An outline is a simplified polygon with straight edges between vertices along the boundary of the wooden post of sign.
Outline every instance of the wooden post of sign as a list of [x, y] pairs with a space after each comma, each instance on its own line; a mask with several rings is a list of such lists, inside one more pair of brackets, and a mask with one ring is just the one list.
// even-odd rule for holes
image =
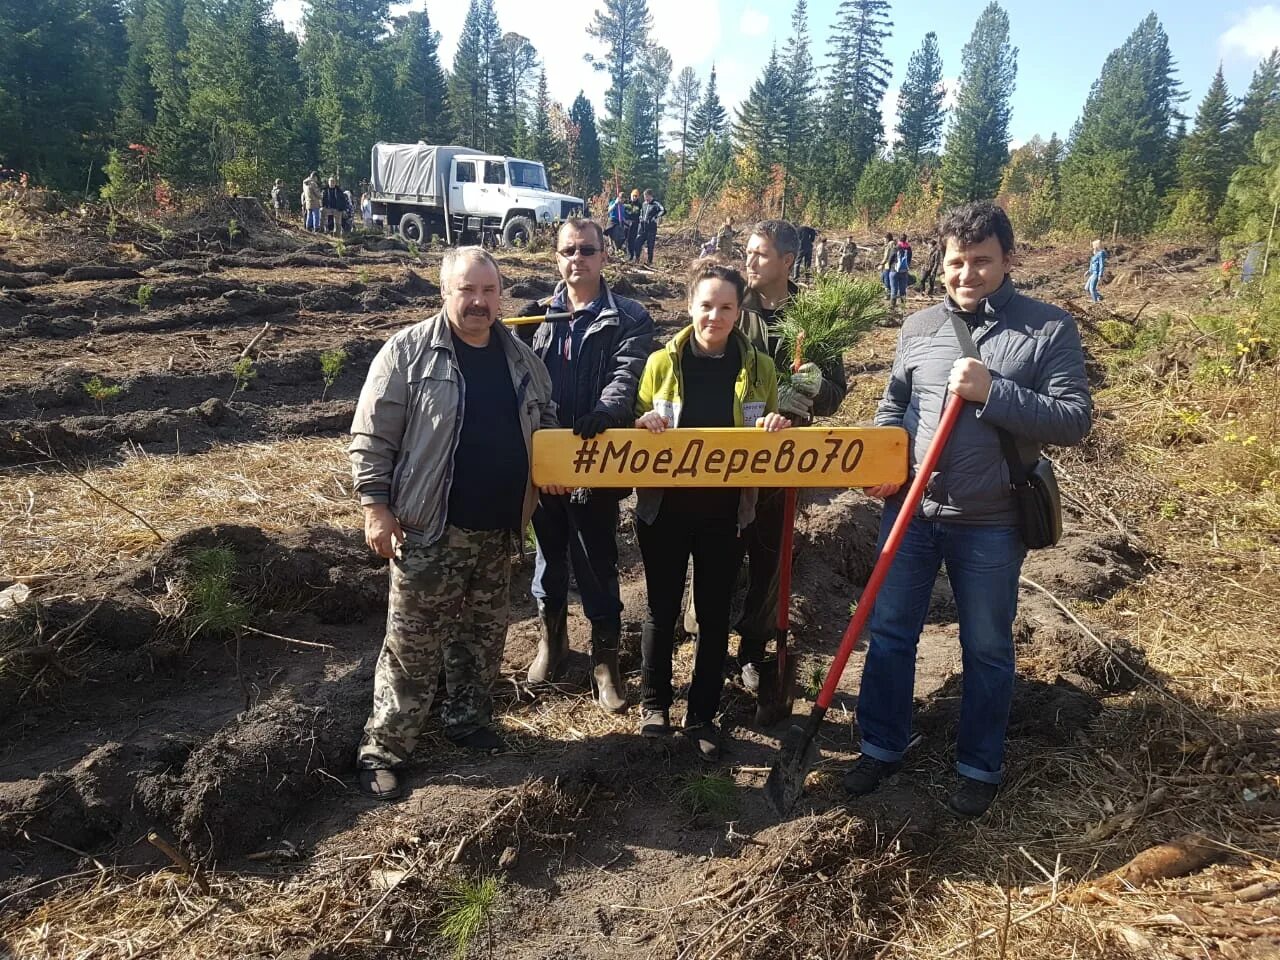
[[802, 487], [847, 488], [906, 482], [908, 433], [897, 427], [845, 428], [806, 427], [771, 432], [750, 428], [680, 428], [657, 434], [641, 429], [614, 429], [587, 440], [565, 429], [536, 431], [533, 438], [533, 482], [538, 486], [638, 488], [655, 487]]

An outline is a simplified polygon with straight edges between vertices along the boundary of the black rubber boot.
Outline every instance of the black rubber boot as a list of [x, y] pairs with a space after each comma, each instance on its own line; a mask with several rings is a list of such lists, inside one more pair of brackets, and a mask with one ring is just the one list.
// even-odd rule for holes
[[626, 691], [621, 678], [618, 657], [618, 648], [621, 629], [618, 623], [599, 623], [593, 622], [591, 636], [592, 676], [592, 688], [597, 704], [604, 710], [611, 713], [621, 713], [627, 709]]
[[542, 624], [543, 631], [538, 643], [536, 656], [528, 671], [528, 683], [536, 685], [550, 683], [558, 678], [563, 663], [569, 651], [569, 643], [567, 629], [567, 608], [554, 613], [548, 612], [544, 603], [539, 602], [539, 614]]

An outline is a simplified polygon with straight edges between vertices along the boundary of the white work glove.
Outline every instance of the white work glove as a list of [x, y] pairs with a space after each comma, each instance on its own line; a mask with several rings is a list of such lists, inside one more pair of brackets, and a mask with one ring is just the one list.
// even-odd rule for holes
[[779, 411], [793, 420], [806, 421], [812, 420], [813, 398], [798, 390], [791, 384], [787, 383], [778, 385], [778, 403]]
[[796, 391], [811, 399], [816, 398], [820, 390], [823, 380], [822, 372], [814, 362], [805, 362], [791, 375], [790, 386]]

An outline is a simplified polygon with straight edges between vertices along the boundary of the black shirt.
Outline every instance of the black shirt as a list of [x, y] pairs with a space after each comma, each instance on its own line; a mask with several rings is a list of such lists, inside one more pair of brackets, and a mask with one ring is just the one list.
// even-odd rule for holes
[[[735, 427], [735, 386], [742, 364], [738, 343], [731, 337], [722, 357], [714, 358], [696, 355], [691, 341], [684, 348], [681, 355], [682, 407], [679, 419], [679, 427]], [[670, 488], [664, 492], [662, 510], [711, 518], [736, 518], [740, 496], [739, 488], [717, 486], [706, 488]]]
[[447, 515], [449, 524], [471, 530], [519, 530], [529, 475], [529, 464], [506, 355], [495, 332], [485, 348], [472, 347], [453, 335], [455, 355], [464, 379], [463, 420], [454, 459]]

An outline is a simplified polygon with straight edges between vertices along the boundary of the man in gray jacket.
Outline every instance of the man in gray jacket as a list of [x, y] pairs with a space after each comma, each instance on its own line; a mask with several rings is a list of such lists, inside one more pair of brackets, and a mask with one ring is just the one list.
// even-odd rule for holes
[[[912, 315], [903, 324], [891, 376], [874, 420], [877, 426], [902, 426], [911, 434], [910, 463], [921, 462], [939, 422], [944, 402], [967, 402], [879, 594], [868, 627], [870, 637], [857, 706], [862, 755], [843, 780], [852, 796], [868, 794], [899, 768], [910, 738], [916, 650], [937, 573], [944, 562], [956, 600], [963, 665], [963, 685], [957, 741], [958, 784], [948, 806], [960, 816], [979, 817], [993, 801], [1004, 771], [1003, 747], [1014, 682], [1012, 625], [1016, 612], [1020, 569], [1025, 556], [999, 431], [1010, 434], [1024, 466], [1039, 458], [1041, 444], [1076, 445], [1091, 426], [1091, 405], [1079, 332], [1073, 318], [1061, 309], [1017, 293], [1009, 277], [1014, 247], [1013, 230], [1004, 211], [990, 202], [968, 204], [945, 213], [938, 227], [947, 295], [943, 302]], [[903, 492], [899, 485], [880, 485], [867, 492], [886, 498], [881, 545], [897, 516]], [[968, 331], [982, 359], [964, 358], [956, 322]]]
[[459, 746], [487, 754], [502, 748], [503, 742], [491, 728], [491, 685], [498, 672], [507, 629], [512, 540], [528, 523], [538, 499], [531, 482], [531, 436], [538, 428], [558, 426], [548, 373], [536, 354], [508, 332], [499, 319], [500, 273], [490, 254], [476, 246], [446, 252], [440, 269], [445, 308], [434, 316], [394, 335], [374, 359], [357, 406], [349, 450], [355, 487], [364, 510], [366, 542], [391, 565], [386, 635], [375, 673], [373, 710], [357, 753], [361, 791], [378, 799], [395, 799], [402, 792], [394, 769], [407, 761], [430, 713], [442, 663], [448, 692], [442, 708], [445, 737]]

